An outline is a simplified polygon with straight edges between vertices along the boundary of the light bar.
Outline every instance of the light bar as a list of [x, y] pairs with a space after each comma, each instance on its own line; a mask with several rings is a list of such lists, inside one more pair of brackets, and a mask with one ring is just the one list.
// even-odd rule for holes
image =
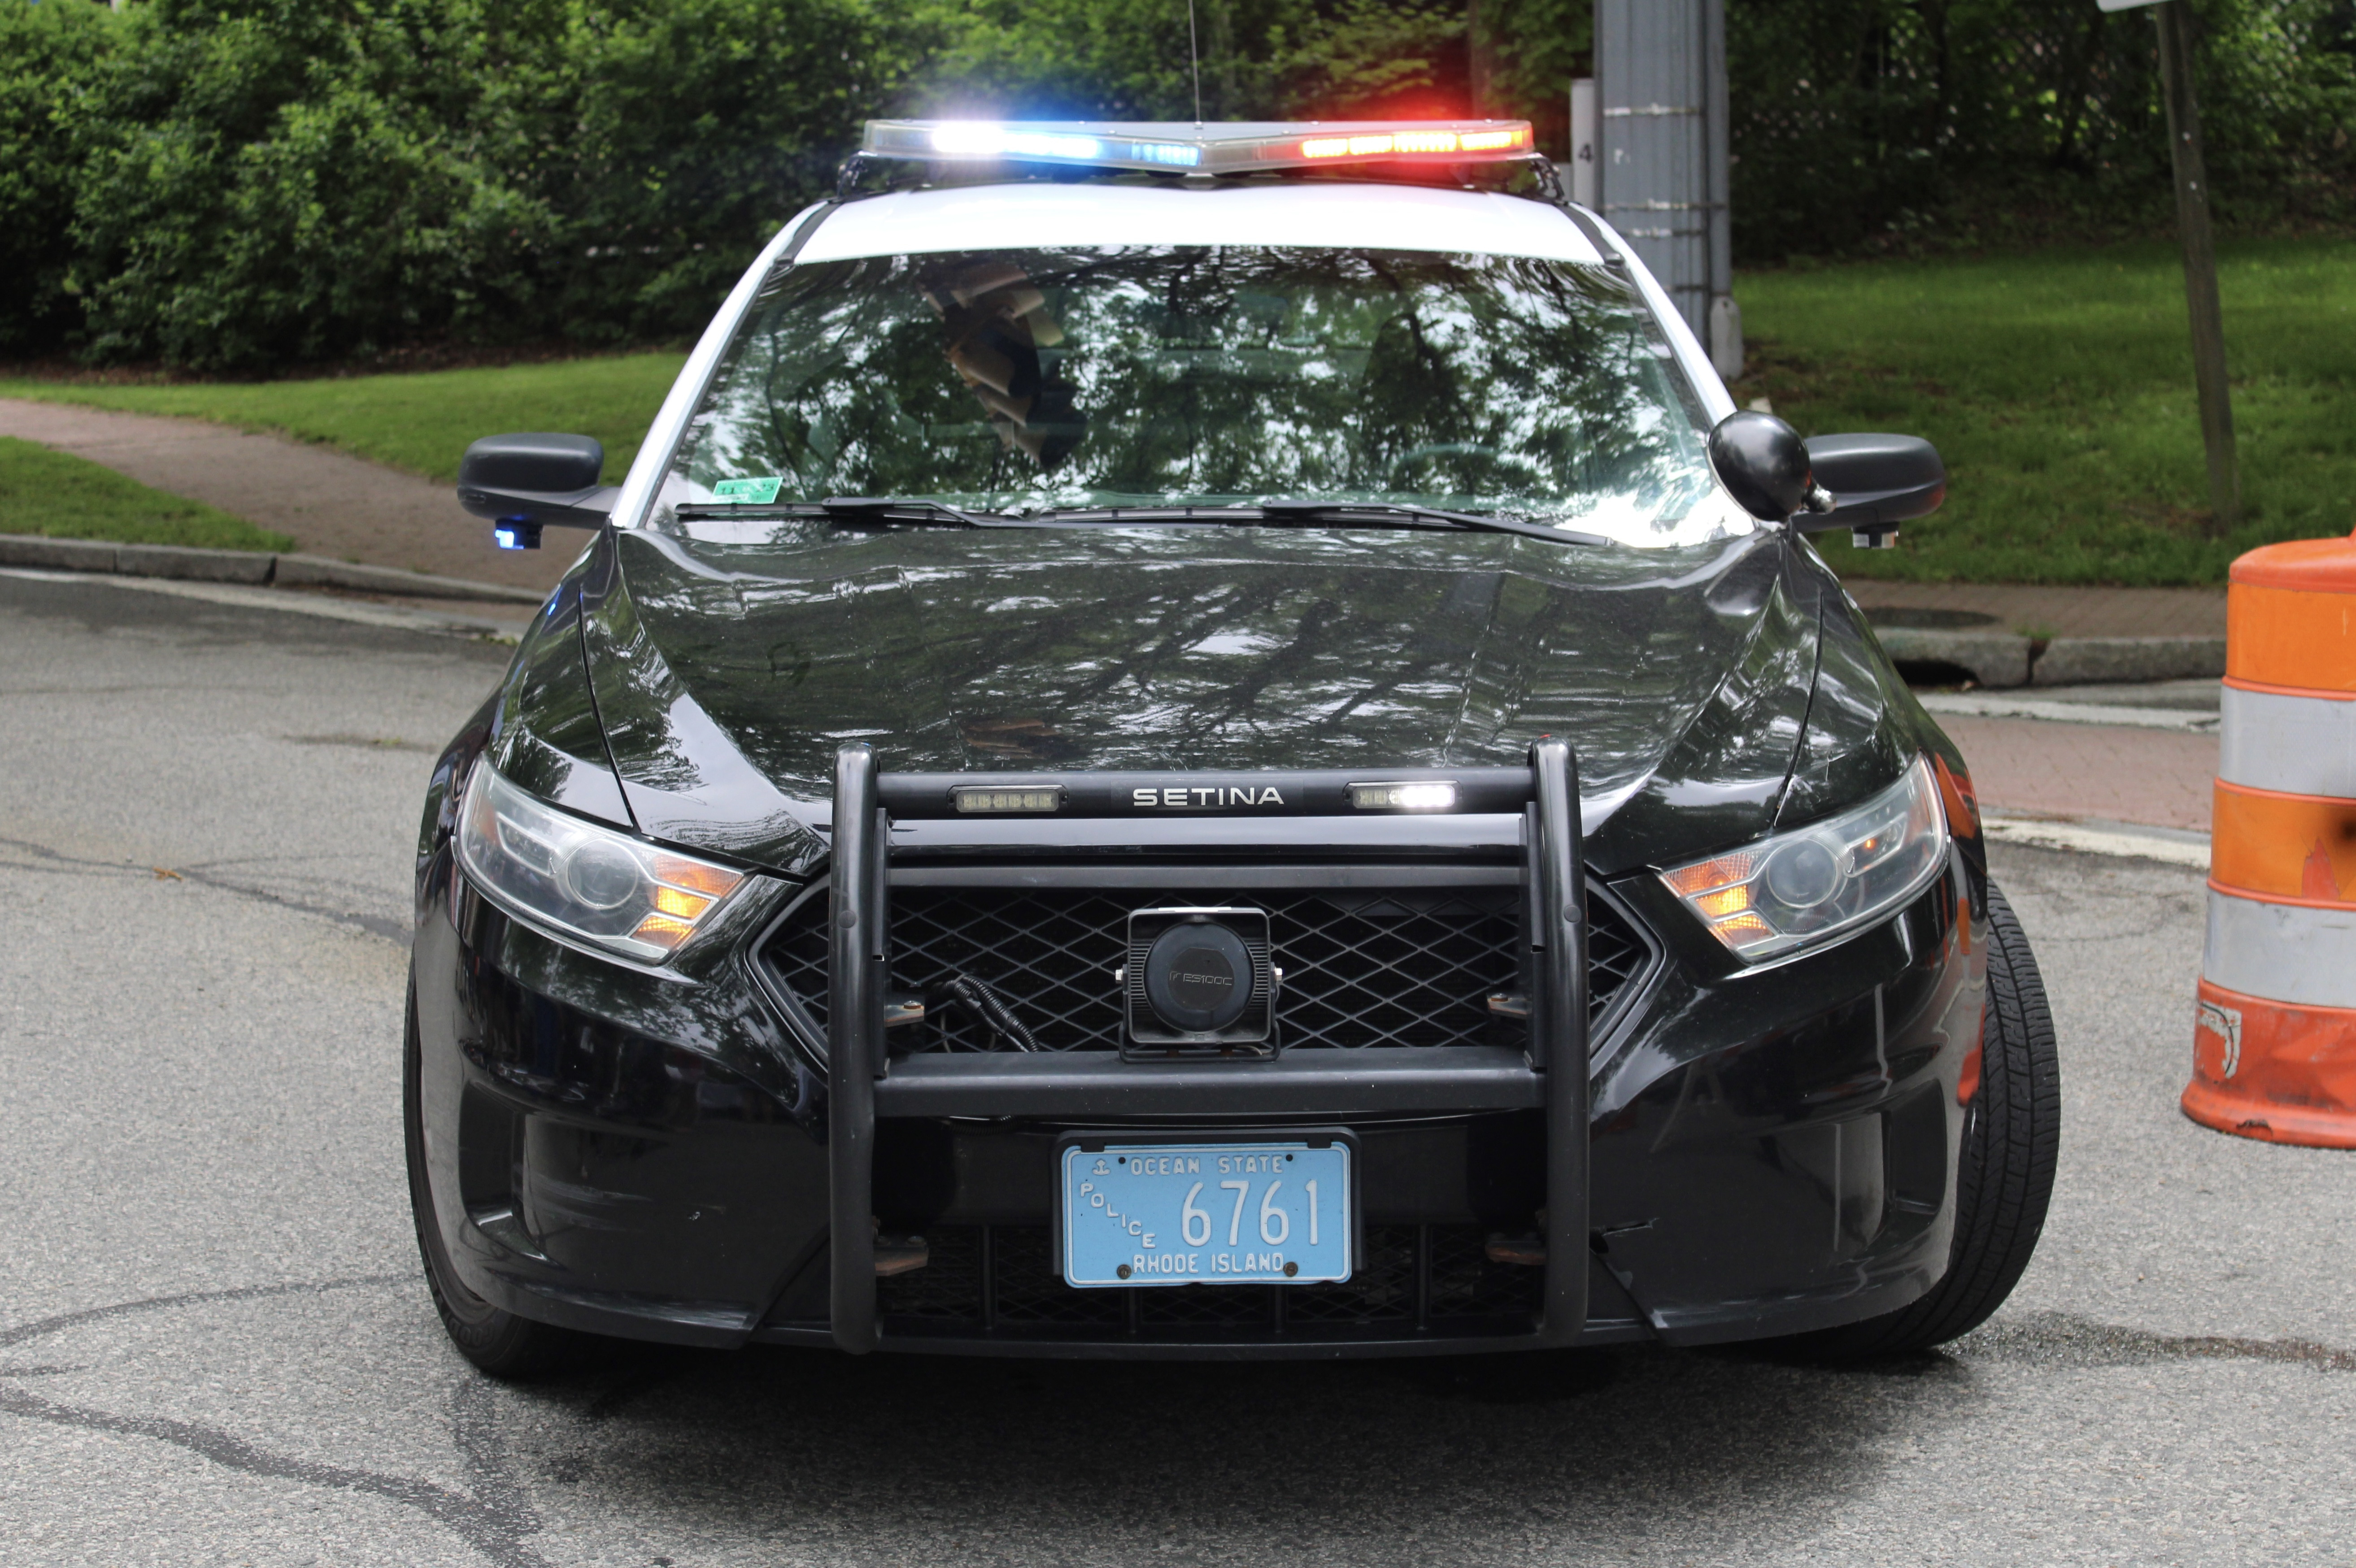
[[1056, 812], [1062, 807], [1063, 789], [1057, 785], [1009, 787], [969, 785], [952, 787], [950, 794], [956, 808], [959, 814], [1033, 814]]
[[1032, 161], [1149, 170], [1226, 174], [1363, 162], [1511, 161], [1529, 157], [1535, 143], [1526, 121], [1478, 120], [1439, 122], [1230, 123], [1226, 123], [945, 121], [869, 121], [862, 150], [867, 155], [944, 162]]
[[1397, 782], [1354, 784], [1347, 786], [1353, 807], [1362, 810], [1416, 811], [1444, 811], [1453, 809], [1457, 803], [1457, 785], [1452, 782]]

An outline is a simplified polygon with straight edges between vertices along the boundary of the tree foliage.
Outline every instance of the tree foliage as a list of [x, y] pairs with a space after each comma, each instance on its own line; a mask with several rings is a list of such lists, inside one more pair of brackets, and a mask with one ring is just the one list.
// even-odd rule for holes
[[[893, 32], [862, 0], [149, 0], [112, 18], [84, 5], [101, 44], [77, 57], [79, 99], [48, 134], [70, 197], [49, 199], [38, 228], [68, 259], [39, 284], [40, 308], [12, 320], [21, 340], [58, 339], [68, 321], [82, 353], [240, 373], [439, 338], [480, 342], [557, 336], [588, 344], [671, 336], [695, 326], [767, 235], [817, 190], [894, 81]], [[9, 25], [70, 8], [5, 0]]]
[[75, 131], [88, 119], [87, 98], [116, 39], [111, 14], [87, 5], [0, 3], [0, 276], [8, 285], [0, 294], [0, 349], [43, 345], [70, 330], [76, 314], [64, 288], [74, 252], [70, 231], [80, 167]]
[[[2103, 13], [2089, 0], [1728, 0], [1737, 255], [1759, 259], [1849, 251], [1888, 240], [2095, 233], [2168, 221], [2172, 188], [2151, 12]], [[2356, 171], [2347, 128], [2356, 122], [2356, 0], [2195, 0], [2201, 107], [2211, 187], [2221, 217], [2245, 224], [2356, 218]]]
[[[369, 355], [417, 343], [643, 342], [693, 331], [767, 234], [821, 191], [868, 116], [911, 112], [1189, 118], [1195, 109], [1185, 0], [135, 0], [117, 11], [70, 0], [0, 0], [0, 351], [164, 362], [226, 374]], [[2167, 190], [2146, 19], [2102, 16], [2088, 0], [1729, 0], [1739, 251], [1749, 259], [1855, 248], [1910, 228], [1953, 228], [2029, 200], [2164, 213]], [[1534, 119], [1544, 147], [1564, 151], [1567, 82], [1589, 66], [1592, 0], [1198, 0], [1202, 110], [1211, 119], [1485, 112]], [[2201, 89], [2221, 209], [2227, 218], [2343, 216], [2355, 200], [2356, 0], [2196, 0], [2208, 32]]]
[[83, 301], [93, 355], [153, 357], [209, 368], [235, 368], [359, 351], [430, 332], [486, 327], [533, 292], [534, 258], [556, 234], [554, 214], [531, 187], [536, 140], [514, 100], [529, 93], [534, 37], [551, 20], [548, 11], [396, 0], [347, 8], [312, 6], [302, 0], [161, 0], [134, 9], [90, 96], [70, 287]]

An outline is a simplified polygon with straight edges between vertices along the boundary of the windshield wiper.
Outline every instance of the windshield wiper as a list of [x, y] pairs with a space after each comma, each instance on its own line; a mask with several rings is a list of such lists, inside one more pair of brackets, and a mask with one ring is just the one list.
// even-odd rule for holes
[[813, 504], [827, 516], [867, 516], [887, 520], [950, 520], [968, 527], [983, 528], [1020, 526], [1017, 520], [1000, 514], [972, 511], [923, 497], [864, 496], [828, 496]]
[[1472, 514], [1399, 503], [1329, 502], [1308, 500], [1277, 500], [1259, 504], [1260, 509], [1273, 517], [1297, 517], [1308, 520], [1345, 523], [1356, 517], [1399, 521], [1413, 526], [1510, 533], [1581, 544], [1602, 545], [1609, 542], [1604, 537], [1492, 514]]
[[686, 519], [745, 518], [788, 517], [866, 517], [885, 521], [948, 522], [973, 528], [1023, 527], [1021, 521], [998, 514], [971, 511], [928, 498], [884, 496], [830, 496], [817, 500], [752, 504], [691, 504], [674, 507], [674, 515]]
[[1418, 528], [1508, 533], [1567, 543], [1602, 545], [1611, 542], [1601, 536], [1496, 515], [1464, 513], [1400, 503], [1303, 500], [1277, 500], [1213, 507], [1186, 506], [1057, 509], [1026, 515], [1026, 520], [1037, 522], [1218, 522], [1237, 524], [1306, 522]]
[[1285, 500], [1212, 506], [1173, 505], [1043, 509], [1012, 515], [969, 510], [924, 497], [831, 496], [818, 500], [754, 505], [703, 504], [677, 507], [674, 515], [689, 519], [780, 517], [862, 517], [886, 521], [947, 522], [966, 527], [997, 528], [1084, 524], [1165, 524], [1172, 523], [1262, 524], [1316, 523], [1510, 533], [1555, 542], [1601, 546], [1611, 542], [1602, 536], [1492, 514], [1464, 513], [1400, 503], [1306, 500]]

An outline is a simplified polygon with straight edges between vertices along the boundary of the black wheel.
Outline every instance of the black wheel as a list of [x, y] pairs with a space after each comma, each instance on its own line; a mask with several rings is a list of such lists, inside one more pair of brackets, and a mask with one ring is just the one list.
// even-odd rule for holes
[[1956, 1226], [1948, 1272], [1924, 1297], [1897, 1312], [1784, 1341], [1794, 1349], [1815, 1359], [1847, 1360], [1910, 1354], [1956, 1338], [1985, 1322], [2007, 1298], [2033, 1254], [2047, 1213], [2060, 1141], [2061, 1100], [2056, 1040], [2044, 988], [2026, 936], [2001, 892], [1991, 883], [1988, 889], [1987, 998], [1984, 1020], [1980, 1083], [1966, 1119], [1957, 1179]]
[[526, 1378], [567, 1365], [580, 1357], [588, 1337], [528, 1319], [500, 1308], [466, 1287], [453, 1266], [435, 1214], [425, 1163], [421, 1096], [422, 1047], [412, 981], [406, 1011], [403, 1069], [403, 1114], [408, 1176], [416, 1235], [433, 1299], [446, 1333], [461, 1353], [486, 1373], [504, 1379]]

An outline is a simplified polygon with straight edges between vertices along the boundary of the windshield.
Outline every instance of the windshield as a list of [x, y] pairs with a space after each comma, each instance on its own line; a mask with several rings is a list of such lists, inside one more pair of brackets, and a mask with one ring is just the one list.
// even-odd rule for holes
[[1634, 544], [1679, 545], [1750, 528], [1714, 484], [1704, 452], [1706, 420], [1655, 325], [1626, 283], [1599, 268], [1535, 258], [1343, 250], [1148, 246], [1081, 251], [997, 251], [841, 260], [792, 267], [768, 281], [727, 351], [675, 457], [659, 501], [666, 506], [779, 506], [838, 496], [921, 498], [997, 514], [1316, 500], [1499, 515]]

